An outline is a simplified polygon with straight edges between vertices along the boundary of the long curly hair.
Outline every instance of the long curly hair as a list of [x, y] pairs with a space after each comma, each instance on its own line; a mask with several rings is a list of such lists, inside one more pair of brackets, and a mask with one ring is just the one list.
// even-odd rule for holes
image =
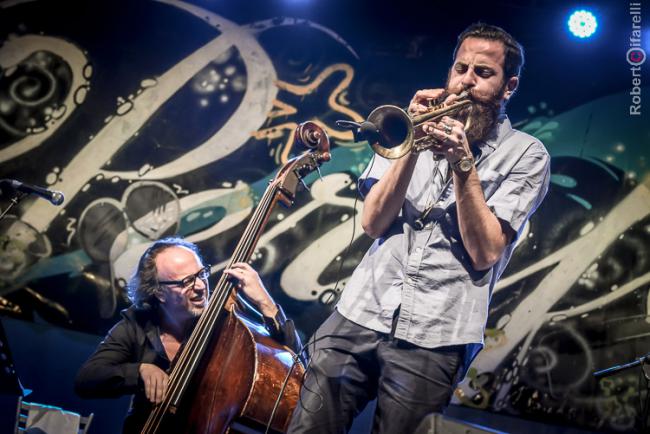
[[127, 286], [129, 298], [136, 307], [140, 309], [152, 309], [156, 308], [159, 302], [156, 296], [159, 290], [159, 285], [157, 275], [157, 270], [155, 260], [158, 254], [167, 249], [173, 247], [184, 247], [194, 252], [202, 263], [203, 261], [198, 246], [179, 237], [168, 237], [156, 241], [147, 249], [141, 257], [135, 272], [129, 281]]

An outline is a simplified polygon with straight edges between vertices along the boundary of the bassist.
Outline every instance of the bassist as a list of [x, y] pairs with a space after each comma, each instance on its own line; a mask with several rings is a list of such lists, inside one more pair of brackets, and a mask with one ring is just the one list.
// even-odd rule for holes
[[[76, 393], [85, 398], [102, 398], [133, 394], [132, 404], [124, 423], [123, 433], [139, 433], [153, 405], [161, 402], [167, 390], [169, 368], [208, 303], [210, 267], [204, 265], [196, 245], [179, 238], [166, 238], [153, 243], [143, 254], [128, 287], [133, 306], [121, 312], [123, 319], [115, 325], [78, 373], [75, 384]], [[274, 303], [255, 270], [246, 263], [239, 261], [224, 271], [236, 284], [238, 292], [246, 297], [263, 315], [265, 327], [272, 338], [298, 352], [300, 341], [292, 321], [286, 319], [281, 308]]]

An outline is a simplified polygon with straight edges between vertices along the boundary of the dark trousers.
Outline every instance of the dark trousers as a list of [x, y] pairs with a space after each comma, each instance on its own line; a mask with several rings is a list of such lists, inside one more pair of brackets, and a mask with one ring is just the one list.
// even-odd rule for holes
[[425, 349], [394, 338], [389, 334], [381, 333], [356, 325], [335, 311], [313, 336], [308, 345], [311, 358], [298, 403], [289, 426], [288, 433], [344, 433], [348, 431], [354, 419], [370, 400], [377, 398], [377, 407], [373, 423], [373, 433], [387, 434], [402, 433], [412, 433], [427, 414], [444, 411], [458, 382], [464, 355], [464, 346], [459, 346]]

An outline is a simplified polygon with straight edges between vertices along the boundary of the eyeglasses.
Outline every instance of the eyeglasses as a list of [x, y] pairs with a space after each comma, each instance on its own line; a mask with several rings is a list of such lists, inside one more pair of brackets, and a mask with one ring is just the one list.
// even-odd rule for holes
[[195, 274], [187, 276], [180, 280], [158, 281], [159, 284], [170, 285], [176, 285], [180, 286], [185, 289], [193, 290], [196, 283], [196, 279], [198, 278], [202, 280], [207, 281], [210, 276], [211, 272], [211, 265], [206, 265]]

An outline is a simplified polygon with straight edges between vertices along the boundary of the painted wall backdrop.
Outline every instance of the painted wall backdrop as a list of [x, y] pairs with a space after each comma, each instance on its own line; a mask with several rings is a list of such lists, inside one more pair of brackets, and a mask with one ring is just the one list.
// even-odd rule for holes
[[[634, 88], [627, 54], [632, 27], [628, 3], [596, 4], [603, 17], [597, 37], [591, 42], [571, 40], [563, 30], [567, 2], [546, 1], [507, 2], [452, 4], [320, 1], [251, 2], [113, 1], [13, 1], [0, 3], [0, 176], [62, 190], [67, 198], [60, 208], [30, 196], [0, 221], [0, 307], [2, 314], [103, 336], [129, 304], [124, 287], [139, 256], [156, 238], [176, 234], [198, 243], [217, 275], [223, 267], [274, 171], [300, 150], [293, 144], [292, 131], [301, 121], [312, 120], [324, 126], [333, 141], [333, 160], [322, 167], [322, 177], [311, 175], [292, 209], [276, 208], [253, 259], [270, 291], [307, 338], [332, 310], [345, 282], [371, 242], [360, 229], [355, 180], [373, 155], [365, 143], [353, 143], [351, 133], [336, 128], [336, 119], [361, 121], [375, 106], [391, 102], [405, 107], [416, 89], [443, 85], [457, 33], [473, 21], [482, 20], [504, 26], [527, 47], [527, 62], [520, 90], [508, 109], [515, 126], [541, 139], [552, 154], [552, 184], [547, 199], [526, 227], [510, 265], [493, 293], [485, 347], [454, 397], [461, 405], [610, 432], [631, 432], [639, 412], [639, 391], [646, 389], [635, 369], [597, 382], [591, 371], [626, 361], [650, 351], [650, 130], [646, 104], [640, 117], [629, 114]], [[10, 191], [2, 191], [2, 210], [9, 206]], [[650, 98], [649, 87], [637, 87], [643, 99]], [[650, 79], [646, 65], [640, 66], [644, 82]]]

